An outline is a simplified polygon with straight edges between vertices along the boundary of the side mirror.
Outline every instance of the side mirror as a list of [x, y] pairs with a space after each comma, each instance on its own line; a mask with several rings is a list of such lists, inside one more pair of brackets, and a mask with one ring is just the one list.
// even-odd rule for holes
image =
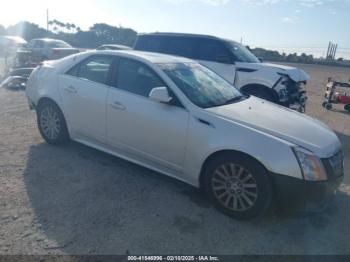
[[265, 60], [261, 57], [258, 58], [261, 63], [265, 62], [263, 61]]
[[163, 103], [168, 103], [170, 102], [172, 98], [169, 95], [168, 91], [166, 87], [157, 87], [152, 89], [149, 95], [149, 99], [156, 102]]

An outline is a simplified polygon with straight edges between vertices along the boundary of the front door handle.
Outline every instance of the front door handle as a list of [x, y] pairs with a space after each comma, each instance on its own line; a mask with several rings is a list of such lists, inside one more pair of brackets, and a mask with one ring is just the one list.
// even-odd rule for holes
[[112, 108], [113, 108], [117, 110], [123, 110], [123, 112], [126, 108], [122, 103], [118, 101], [115, 101], [109, 104]]
[[77, 93], [77, 90], [72, 86], [66, 86], [65, 89], [67, 92], [73, 93]]

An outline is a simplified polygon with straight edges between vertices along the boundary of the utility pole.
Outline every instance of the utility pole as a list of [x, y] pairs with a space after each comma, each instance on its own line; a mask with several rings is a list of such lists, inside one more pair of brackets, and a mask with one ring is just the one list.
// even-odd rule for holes
[[330, 41], [328, 47], [327, 51], [326, 60], [329, 58], [330, 51], [331, 47], [331, 43]]
[[329, 42], [329, 44], [327, 52], [326, 60], [331, 60], [331, 61], [335, 60], [336, 55], [338, 47], [338, 44], [335, 44], [331, 42]]
[[45, 10], [48, 12], [46, 12], [47, 18], [46, 16], [47, 20], [47, 32], [49, 32], [49, 9]]
[[338, 48], [338, 44], [336, 44], [335, 47], [333, 55], [333, 60], [335, 60], [336, 53]]

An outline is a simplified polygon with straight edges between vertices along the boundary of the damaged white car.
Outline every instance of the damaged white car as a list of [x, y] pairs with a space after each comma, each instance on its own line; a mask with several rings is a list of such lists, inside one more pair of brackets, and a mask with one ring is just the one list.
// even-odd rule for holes
[[139, 164], [203, 189], [221, 211], [235, 218], [244, 219], [262, 214], [270, 205], [273, 200], [286, 202], [288, 207], [297, 203], [318, 202], [333, 194], [344, 178], [343, 156], [340, 143], [335, 133], [322, 123], [307, 116], [258, 98], [244, 95], [217, 74], [193, 60], [160, 54], [134, 51], [94, 51], [75, 55], [56, 61], [46, 62], [32, 72], [27, 85], [26, 94], [31, 108], [36, 110], [39, 130], [44, 139], [49, 143], [57, 145], [71, 139]]
[[181, 56], [196, 60], [203, 65], [209, 68], [227, 80], [243, 93], [256, 96], [304, 113], [307, 100], [306, 89], [305, 89], [309, 76], [302, 70], [297, 68], [275, 64], [263, 63], [244, 46], [234, 41], [218, 38], [213, 36], [190, 34], [168, 33], [155, 33], [151, 34], [140, 34], [134, 46], [135, 50], [163, 53]]

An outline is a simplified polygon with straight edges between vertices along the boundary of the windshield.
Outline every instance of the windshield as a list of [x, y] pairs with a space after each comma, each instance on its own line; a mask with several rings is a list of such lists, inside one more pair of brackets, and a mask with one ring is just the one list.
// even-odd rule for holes
[[228, 43], [231, 51], [235, 57], [238, 62], [256, 63], [260, 63], [260, 60], [250, 51], [245, 47], [242, 45], [232, 41], [229, 41]]
[[53, 42], [49, 42], [49, 46], [53, 48], [71, 48], [71, 46], [65, 42], [63, 41], [51, 41]]
[[206, 108], [219, 106], [237, 101], [243, 97], [239, 91], [218, 75], [200, 64], [194, 63], [175, 63], [173, 64], [161, 64], [159, 65], [167, 75], [189, 99], [192, 102], [196, 105], [202, 108]]

